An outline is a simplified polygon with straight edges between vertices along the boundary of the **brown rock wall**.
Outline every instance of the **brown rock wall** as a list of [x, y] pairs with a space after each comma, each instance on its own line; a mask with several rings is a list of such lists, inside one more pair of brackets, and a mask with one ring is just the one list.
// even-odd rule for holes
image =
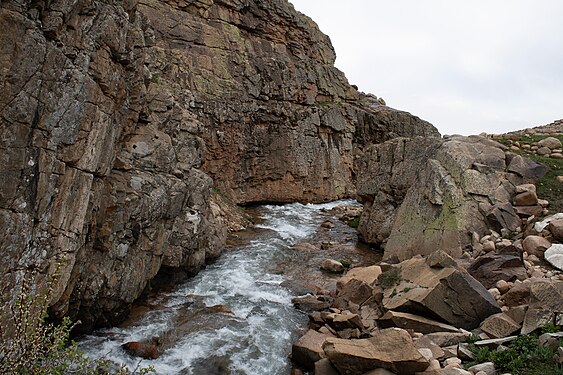
[[286, 0], [259, 2], [244, 0], [214, 1], [95, 1], [91, 0], [9, 1], [0, 3], [0, 177], [0, 244], [4, 255], [0, 260], [1, 284], [8, 299], [15, 297], [24, 274], [35, 273], [39, 287], [62, 258], [61, 278], [52, 300], [52, 313], [82, 319], [84, 329], [118, 322], [162, 267], [195, 273], [208, 259], [219, 255], [226, 234], [216, 205], [210, 203], [213, 186], [238, 203], [270, 201], [324, 201], [352, 195], [355, 191], [354, 159], [367, 145], [399, 136], [438, 135], [434, 127], [412, 115], [381, 105], [374, 96], [359, 94], [333, 65], [335, 55], [329, 40], [310, 19], [296, 12]]
[[0, 172], [5, 181], [0, 189], [1, 245], [5, 256], [0, 261], [3, 286], [15, 295], [24, 275], [34, 270], [39, 286], [45, 279], [43, 275], [53, 271], [57, 260], [63, 260], [60, 279], [53, 297], [53, 313], [81, 319], [86, 330], [97, 324], [114, 324], [126, 313], [128, 305], [138, 297], [163, 264], [194, 271], [204, 264], [206, 258], [218, 256], [225, 232], [216, 226], [209, 204], [212, 182], [208, 176], [192, 167], [201, 165], [200, 140], [188, 132], [181, 132], [175, 143], [160, 125], [143, 119], [161, 108], [161, 96], [146, 90], [144, 63], [146, 56], [145, 38], [150, 32], [143, 17], [130, 2], [54, 1], [49, 3], [7, 1], [0, 8], [2, 50], [0, 114], [2, 137], [0, 145], [3, 161]]
[[436, 130], [429, 124], [409, 114], [380, 105], [373, 97], [363, 96], [349, 85], [344, 75], [333, 66], [335, 55], [329, 40], [309, 18], [299, 14], [284, 0], [257, 3], [246, 1], [195, 3], [179, 7], [175, 3], [143, 0], [140, 8], [154, 27], [155, 45], [149, 53], [148, 66], [156, 85], [168, 87], [175, 100], [188, 105], [186, 109], [197, 116], [202, 125], [201, 134], [206, 149], [202, 169], [212, 177], [217, 187], [239, 203], [304, 201], [324, 201], [354, 195], [354, 161], [357, 146], [389, 139], [398, 135], [437, 135]]

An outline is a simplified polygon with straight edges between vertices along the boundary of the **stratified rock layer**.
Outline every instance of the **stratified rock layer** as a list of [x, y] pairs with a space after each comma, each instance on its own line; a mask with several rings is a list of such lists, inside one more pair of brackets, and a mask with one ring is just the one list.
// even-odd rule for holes
[[140, 9], [149, 19], [154, 28], [154, 46], [150, 49], [147, 67], [154, 82], [153, 91], [171, 99], [166, 108], [179, 107], [169, 115], [187, 110], [201, 121], [200, 133], [205, 147], [203, 170], [213, 178], [216, 186], [238, 203], [308, 201], [325, 201], [350, 196], [355, 192], [353, 162], [356, 147], [373, 142], [380, 142], [398, 136], [437, 135], [436, 130], [429, 124], [409, 114], [382, 106], [372, 97], [362, 95], [349, 85], [344, 75], [334, 67], [335, 54], [327, 36], [321, 33], [310, 19], [298, 13], [284, 0], [264, 2], [245, 1], [213, 2], [187, 2], [142, 0]]
[[329, 41], [309, 19], [297, 13], [287, 1], [129, 1], [57, 0], [48, 2], [11, 0], [0, 3], [0, 130], [1, 134], [0, 243], [4, 255], [0, 260], [1, 293], [13, 300], [25, 275], [36, 269], [34, 284], [41, 286], [61, 259], [60, 277], [51, 303], [54, 316], [70, 315], [83, 321], [83, 329], [118, 322], [160, 269], [195, 272], [209, 259], [219, 255], [226, 236], [217, 206], [213, 204], [213, 185], [238, 203], [266, 201], [321, 201], [347, 196], [354, 192], [354, 156], [365, 145], [399, 136], [438, 135], [431, 125], [411, 115], [380, 105], [375, 98], [358, 93], [333, 65], [335, 56]]

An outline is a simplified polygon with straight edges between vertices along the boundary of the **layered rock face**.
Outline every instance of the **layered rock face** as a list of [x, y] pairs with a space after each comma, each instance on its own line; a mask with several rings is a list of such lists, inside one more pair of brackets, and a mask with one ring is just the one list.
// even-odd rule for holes
[[244, 0], [226, 1], [162, 1], [142, 0], [139, 8], [148, 18], [154, 28], [154, 45], [150, 50], [147, 66], [159, 95], [173, 97], [179, 112], [186, 111], [195, 114], [201, 122], [205, 151], [203, 170], [212, 177], [217, 187], [238, 203], [306, 201], [324, 201], [349, 196], [355, 191], [353, 173], [354, 148], [372, 142], [380, 142], [397, 136], [438, 135], [437, 131], [429, 124], [409, 114], [380, 105], [374, 98], [362, 95], [349, 85], [344, 75], [334, 67], [335, 54], [327, 36], [321, 33], [310, 19], [300, 14], [285, 0], [262, 2]]
[[455, 136], [444, 140], [424, 137], [409, 139], [400, 138], [381, 144], [370, 146], [360, 160], [358, 169], [362, 171], [358, 179], [358, 195], [366, 204], [358, 229], [363, 238], [369, 242], [381, 244], [385, 242], [385, 258], [403, 260], [418, 254], [427, 255], [439, 249], [443, 250], [456, 257], [462, 256], [462, 250], [471, 249], [473, 232], [481, 236], [491, 227], [499, 231], [506, 229], [513, 232], [521, 229], [521, 220], [511, 203], [516, 191], [516, 186], [526, 183], [533, 183], [545, 173], [546, 168], [520, 156], [505, 152], [505, 147], [484, 137], [476, 136], [467, 137]]
[[196, 272], [208, 259], [219, 255], [226, 234], [216, 205], [212, 203], [213, 184], [238, 203], [269, 201], [320, 201], [347, 196], [354, 192], [354, 155], [365, 145], [401, 136], [438, 135], [431, 125], [411, 115], [379, 104], [376, 98], [359, 94], [333, 66], [335, 56], [329, 41], [309, 19], [295, 12], [287, 1], [129, 1], [58, 0], [52, 1], [3, 1], [0, 5], [0, 125], [1, 139], [0, 242], [4, 256], [0, 260], [2, 295], [13, 300], [25, 275], [35, 275], [31, 283], [41, 288], [60, 260], [60, 278], [51, 302], [54, 316], [70, 315], [82, 320], [84, 329], [118, 322], [160, 269]]
[[0, 85], [3, 95], [0, 99], [3, 184], [0, 191], [0, 217], [2, 257], [0, 261], [2, 285], [16, 293], [25, 273], [31, 269], [38, 271], [32, 284], [42, 285], [46, 274], [54, 272], [56, 261], [62, 260], [57, 288], [53, 296], [53, 312], [58, 315], [68, 314], [82, 320], [84, 328], [117, 322], [163, 265], [191, 270], [201, 267], [207, 258], [217, 256], [224, 240], [224, 230], [216, 224], [210, 205], [212, 179], [197, 169], [201, 164], [201, 154], [195, 146], [202, 142], [190, 129], [193, 123], [173, 124], [177, 133], [173, 139], [151, 115], [159, 101], [146, 93], [144, 74], [146, 20], [129, 1], [97, 2], [92, 1], [16, 2], [7, 1], [0, 8], [1, 40]]

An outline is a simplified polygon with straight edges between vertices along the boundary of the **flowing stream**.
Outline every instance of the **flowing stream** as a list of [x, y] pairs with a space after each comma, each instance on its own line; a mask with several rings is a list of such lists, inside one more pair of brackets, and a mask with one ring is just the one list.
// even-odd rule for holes
[[[321, 209], [329, 209], [344, 202], [343, 201], [317, 205], [292, 204], [281, 206], [263, 206], [257, 209], [260, 219], [250, 239], [223, 254], [218, 260], [201, 271], [197, 276], [178, 286], [172, 291], [154, 296], [146, 303], [148, 307], [141, 317], [122, 326], [97, 331], [81, 340], [80, 346], [92, 357], [102, 356], [134, 369], [139, 360], [126, 353], [119, 345], [131, 341], [147, 341], [153, 339], [158, 341], [160, 356], [155, 360], [145, 360], [140, 366], [153, 365], [158, 374], [191, 374], [195, 375], [218, 374], [289, 374], [291, 367], [289, 356], [292, 343], [307, 325], [307, 315], [293, 307], [290, 299], [305, 292], [283, 286], [297, 275], [308, 272], [304, 267], [315, 255], [301, 253], [290, 247], [294, 244], [311, 239], [318, 230], [320, 223], [328, 217]], [[319, 260], [314, 260], [317, 270]], [[293, 269], [289, 275], [287, 269]]]

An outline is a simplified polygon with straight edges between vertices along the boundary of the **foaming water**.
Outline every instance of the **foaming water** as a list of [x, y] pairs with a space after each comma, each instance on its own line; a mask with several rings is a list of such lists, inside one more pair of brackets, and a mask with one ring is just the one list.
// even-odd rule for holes
[[105, 357], [134, 370], [140, 359], [129, 356], [119, 345], [131, 341], [148, 341], [157, 337], [162, 353], [157, 360], [144, 361], [142, 365], [153, 365], [158, 374], [191, 374], [195, 375], [218, 374], [288, 374], [291, 367], [288, 357], [292, 342], [297, 338], [299, 330], [307, 325], [307, 316], [292, 307], [291, 298], [295, 296], [281, 285], [285, 280], [283, 275], [276, 274], [277, 265], [287, 259], [292, 245], [313, 235], [323, 218], [320, 212], [322, 208], [329, 209], [345, 202], [341, 201], [317, 205], [292, 204], [281, 206], [263, 206], [260, 211], [263, 222], [257, 226], [262, 229], [255, 239], [246, 245], [226, 253], [192, 279], [177, 287], [173, 292], [162, 294], [150, 301], [151, 305], [158, 306], [133, 325], [123, 328], [117, 327], [98, 331], [80, 341], [81, 347], [92, 357]]

